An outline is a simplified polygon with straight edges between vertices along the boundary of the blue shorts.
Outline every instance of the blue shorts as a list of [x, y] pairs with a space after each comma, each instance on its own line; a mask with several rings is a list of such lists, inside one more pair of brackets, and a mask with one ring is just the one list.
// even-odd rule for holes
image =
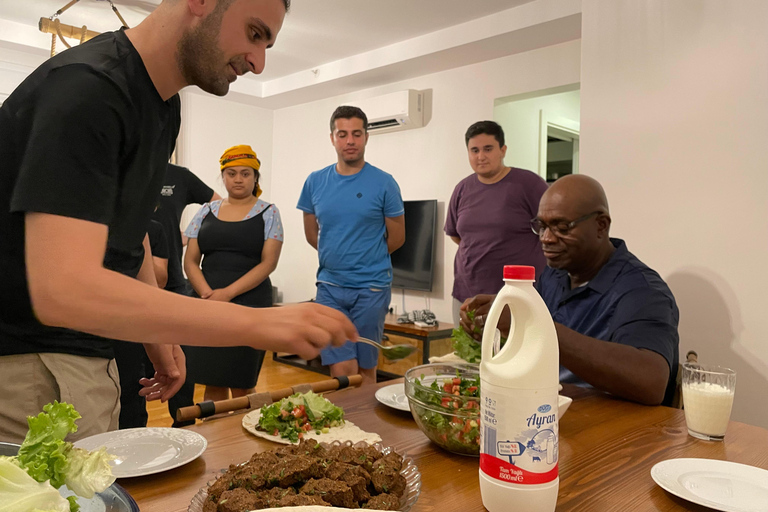
[[[382, 338], [385, 318], [388, 310], [391, 298], [391, 288], [346, 288], [319, 282], [317, 286], [316, 302], [342, 312], [352, 321], [361, 336], [380, 342]], [[322, 365], [329, 365], [349, 360], [356, 359], [360, 368], [369, 369], [376, 367], [378, 362], [378, 350], [368, 344], [347, 342], [343, 346], [326, 348], [321, 353]]]

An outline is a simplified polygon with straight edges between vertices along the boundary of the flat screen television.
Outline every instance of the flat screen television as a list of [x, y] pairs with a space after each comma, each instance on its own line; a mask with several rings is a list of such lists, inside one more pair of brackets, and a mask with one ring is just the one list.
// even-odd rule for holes
[[393, 278], [392, 287], [397, 288], [420, 291], [432, 291], [433, 279], [433, 267], [435, 248], [435, 235], [437, 215], [437, 200], [415, 200], [413, 201], [404, 201], [404, 208], [406, 239], [403, 246], [391, 254], [391, 258], [393, 270]]

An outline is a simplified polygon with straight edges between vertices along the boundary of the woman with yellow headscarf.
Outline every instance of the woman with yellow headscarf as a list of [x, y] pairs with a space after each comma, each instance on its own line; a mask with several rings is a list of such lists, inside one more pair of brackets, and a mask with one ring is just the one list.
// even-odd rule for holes
[[[283, 230], [278, 208], [259, 198], [262, 192], [259, 184], [261, 163], [250, 146], [240, 145], [227, 149], [220, 159], [221, 175], [228, 197], [204, 205], [193, 219], [185, 233], [190, 239], [184, 259], [184, 269], [197, 295], [203, 299], [230, 302], [253, 307], [272, 307], [272, 287], [269, 276], [276, 269], [283, 242]], [[206, 386], [205, 400], [219, 400], [228, 398], [230, 390], [234, 398], [253, 392], [264, 357], [264, 351], [245, 347], [220, 348], [190, 347], [187, 353], [187, 378]]]

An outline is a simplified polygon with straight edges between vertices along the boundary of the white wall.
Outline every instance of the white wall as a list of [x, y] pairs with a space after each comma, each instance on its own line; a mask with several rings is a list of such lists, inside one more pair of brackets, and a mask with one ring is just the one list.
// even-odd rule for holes
[[[251, 145], [261, 162], [260, 183], [263, 193], [262, 198], [267, 201], [272, 201], [269, 193], [272, 181], [273, 119], [272, 111], [185, 89], [182, 93], [182, 125], [178, 150], [179, 164], [188, 168], [223, 197], [227, 196], [221, 178], [219, 159], [225, 150], [234, 145], [245, 144]], [[182, 225], [184, 229], [199, 207], [189, 205], [182, 218]]]
[[9, 46], [11, 45], [0, 45], [0, 101], [10, 95], [26, 77], [49, 57], [43, 54], [24, 51]]
[[[284, 292], [284, 301], [300, 301], [314, 297], [317, 254], [304, 240], [301, 211], [294, 209], [308, 173], [335, 162], [336, 156], [329, 139], [329, 118], [335, 108], [346, 102], [409, 88], [426, 91], [431, 100], [431, 120], [424, 128], [392, 133], [372, 135], [367, 146], [366, 160], [392, 174], [398, 182], [405, 200], [438, 199], [438, 239], [433, 293], [406, 292], [406, 310], [424, 309], [427, 300], [439, 319], [451, 321], [451, 294], [456, 246], [442, 234], [445, 215], [445, 205], [458, 181], [471, 173], [463, 137], [466, 128], [475, 121], [493, 118], [494, 100], [501, 97], [574, 84], [579, 81], [580, 43], [576, 41], [417, 78], [386, 86], [275, 111], [273, 164], [275, 172], [271, 196], [281, 210], [287, 235], [278, 270], [273, 275], [273, 282]], [[393, 290], [393, 302], [402, 311], [401, 290]]]
[[768, 403], [764, 391], [768, 385], [768, 316], [765, 311], [768, 216], [768, 31], [768, 2], [757, 0], [726, 2], [715, 0], [645, 0], [583, 0], [582, 57], [581, 172], [596, 177], [606, 188], [614, 221], [612, 233], [627, 240], [630, 250], [661, 274], [670, 285], [681, 311], [681, 358], [690, 348], [698, 351], [700, 362], [730, 366], [738, 372], [733, 419], [768, 427]]
[[580, 92], [576, 91], [552, 94], [539, 97], [517, 100], [513, 98], [502, 101], [497, 101], [494, 111], [494, 120], [503, 127], [505, 134], [505, 141], [508, 148], [505, 158], [505, 165], [531, 170], [538, 173], [539, 158], [540, 109], [551, 115], [568, 119], [576, 122], [580, 122]]

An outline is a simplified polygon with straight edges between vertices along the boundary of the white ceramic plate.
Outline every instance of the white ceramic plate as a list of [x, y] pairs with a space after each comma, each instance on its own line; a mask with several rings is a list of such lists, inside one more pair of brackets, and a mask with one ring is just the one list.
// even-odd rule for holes
[[375, 394], [376, 399], [381, 403], [390, 407], [403, 411], [410, 411], [409, 403], [405, 394], [404, 383], [399, 383], [386, 386], [378, 389]]
[[190, 430], [167, 428], [135, 428], [109, 432], [92, 436], [75, 442], [76, 447], [92, 450], [105, 446], [108, 453], [117, 457], [112, 463], [112, 473], [118, 478], [124, 478], [150, 475], [179, 467], [199, 457], [207, 448], [207, 441], [202, 435]]
[[[403, 411], [410, 411], [410, 407], [408, 402], [403, 383], [399, 383], [383, 387], [377, 390], [375, 394], [376, 399], [381, 403], [390, 407]], [[558, 413], [561, 418], [572, 402], [570, 397], [558, 395]]]
[[679, 497], [700, 505], [727, 512], [758, 512], [768, 510], [768, 471], [748, 465], [725, 461], [693, 458], [680, 458], [662, 461], [651, 468], [651, 476], [658, 485], [667, 491]]
[[[381, 438], [378, 434], [366, 432], [347, 420], [345, 420], [343, 425], [329, 428], [329, 432], [324, 434], [317, 434], [313, 431], [306, 432], [303, 436], [307, 439], [314, 439], [320, 442], [331, 443], [335, 441], [343, 442], [348, 441], [354, 443], [362, 441], [372, 444], [381, 442]], [[252, 434], [258, 437], [282, 444], [294, 444], [288, 439], [283, 438], [278, 435], [273, 435], [258, 428], [259, 421], [261, 417], [261, 408], [252, 411], [245, 415], [242, 420], [242, 424], [245, 429]]]

